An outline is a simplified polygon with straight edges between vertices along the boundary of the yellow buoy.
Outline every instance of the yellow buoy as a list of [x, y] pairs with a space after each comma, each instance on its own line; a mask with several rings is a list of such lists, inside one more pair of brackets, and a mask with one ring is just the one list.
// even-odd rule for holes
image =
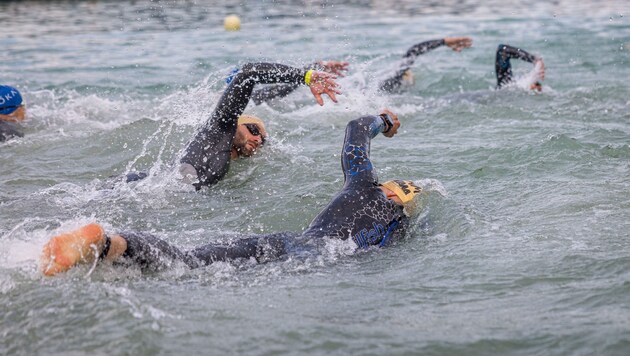
[[235, 15], [230, 15], [224, 18], [224, 27], [226, 31], [236, 31], [240, 30], [240, 25], [241, 23], [239, 17]]

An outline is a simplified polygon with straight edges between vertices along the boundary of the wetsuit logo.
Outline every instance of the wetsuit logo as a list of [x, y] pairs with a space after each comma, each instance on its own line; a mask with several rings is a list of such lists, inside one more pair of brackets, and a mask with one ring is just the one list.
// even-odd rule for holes
[[386, 232], [382, 224], [377, 224], [373, 222], [372, 225], [373, 228], [369, 229], [365, 228], [358, 233], [353, 236], [352, 239], [359, 247], [365, 247], [377, 244], [382, 238]]

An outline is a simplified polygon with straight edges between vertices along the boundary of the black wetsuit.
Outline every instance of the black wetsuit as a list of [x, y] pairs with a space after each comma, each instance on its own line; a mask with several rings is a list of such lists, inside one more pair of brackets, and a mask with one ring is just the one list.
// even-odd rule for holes
[[294, 233], [279, 233], [255, 236], [237, 240], [226, 246], [207, 244], [186, 253], [162, 240], [150, 235], [131, 232], [120, 233], [127, 241], [127, 249], [124, 256], [129, 261], [151, 271], [167, 267], [174, 261], [180, 261], [192, 268], [210, 264], [214, 262], [242, 258], [254, 258], [259, 261], [267, 261], [276, 259], [289, 253], [298, 253], [317, 245], [323, 241], [323, 237], [345, 240], [351, 238], [360, 248], [375, 245], [384, 246], [394, 234], [404, 233], [408, 220], [403, 213], [403, 208], [389, 200], [380, 189], [374, 169], [369, 157], [371, 139], [384, 129], [383, 120], [377, 116], [365, 116], [350, 122], [347, 126], [342, 155], [342, 167], [345, 179], [343, 188], [323, 211], [318, 215], [301, 235]]
[[219, 101], [211, 117], [197, 133], [187, 147], [185, 153], [180, 162], [192, 165], [196, 170], [199, 182], [195, 184], [196, 188], [215, 184], [223, 178], [228, 171], [231, 157], [232, 144], [236, 133], [238, 117], [243, 113], [248, 103], [255, 85], [259, 83], [264, 84], [279, 83], [304, 84], [304, 78], [306, 70], [291, 67], [279, 64], [261, 63], [251, 63], [243, 66], [230, 83]]
[[24, 134], [20, 132], [14, 127], [12, 123], [7, 122], [3, 121], [0, 120], [0, 142], [3, 142], [11, 138], [16, 137], [22, 137], [25, 135]]
[[434, 40], [422, 42], [415, 45], [410, 48], [403, 57], [403, 60], [399, 68], [393, 76], [379, 84], [379, 90], [387, 92], [392, 92], [398, 90], [402, 84], [403, 78], [406, 71], [410, 69], [418, 56], [428, 52], [445, 44], [444, 38], [439, 40]]
[[510, 61], [511, 58], [517, 58], [532, 63], [537, 59], [537, 57], [521, 49], [507, 45], [500, 44], [497, 49], [495, 63], [495, 68], [497, 79], [497, 89], [511, 82], [513, 73], [512, 73]]
[[[229, 169], [233, 141], [236, 133], [238, 118], [244, 111], [250, 99], [255, 84], [289, 83], [289, 85], [296, 85], [305, 84], [304, 77], [307, 71], [305, 70], [279, 64], [263, 63], [250, 63], [245, 65], [237, 72], [224, 92], [209, 119], [198, 131], [188, 145], [180, 162], [192, 166], [197, 174], [198, 182], [194, 184], [197, 189], [215, 184], [225, 176]], [[130, 182], [145, 178], [148, 174], [141, 172], [127, 173], [126, 181]]]
[[[269, 85], [264, 87], [260, 89], [255, 90], [252, 94], [251, 98], [253, 102], [257, 105], [267, 102], [271, 101], [271, 100], [284, 97], [290, 94], [298, 88], [302, 83], [290, 83], [288, 84], [281, 84]], [[321, 71], [325, 71], [325, 67], [324, 67], [317, 63], [314, 63], [310, 65], [303, 68], [305, 71], [312, 70]]]
[[369, 157], [371, 139], [383, 130], [384, 125], [381, 118], [377, 116], [365, 116], [348, 123], [342, 153], [342, 167], [344, 174], [344, 185], [342, 189], [326, 208], [316, 217], [304, 233], [305, 236], [325, 236], [342, 239], [352, 238], [355, 243], [362, 248], [371, 245], [384, 245], [395, 230], [403, 227], [404, 217], [403, 208], [386, 198], [379, 185], [376, 173]]

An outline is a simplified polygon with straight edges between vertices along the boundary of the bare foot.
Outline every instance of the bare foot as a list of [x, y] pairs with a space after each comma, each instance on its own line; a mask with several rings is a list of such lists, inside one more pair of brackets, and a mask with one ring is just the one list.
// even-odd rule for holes
[[51, 276], [68, 270], [79, 263], [86, 263], [93, 262], [103, 248], [105, 238], [105, 234], [103, 229], [100, 225], [93, 223], [84, 226], [76, 230], [70, 232], [55, 236], [44, 246], [40, 262], [40, 267], [44, 275]]

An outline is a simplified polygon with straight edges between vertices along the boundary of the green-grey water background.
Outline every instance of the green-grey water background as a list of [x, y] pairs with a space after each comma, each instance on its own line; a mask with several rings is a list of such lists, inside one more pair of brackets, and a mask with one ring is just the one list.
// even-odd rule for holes
[[[220, 2], [170, 1], [0, 2], [0, 82], [19, 87], [27, 101], [29, 118], [22, 126], [27, 136], [0, 145], [0, 354], [59, 354], [63, 353], [166, 354], [182, 351], [207, 354], [339, 353], [344, 354], [628, 354], [630, 350], [630, 109], [630, 5], [626, 1], [558, 1], [334, 2], [296, 1]], [[238, 238], [241, 234], [302, 230], [342, 185], [339, 157], [345, 123], [361, 114], [375, 113], [384, 106], [398, 112], [403, 126], [395, 139], [377, 137], [372, 144], [372, 158], [381, 179], [410, 178], [427, 185], [423, 211], [415, 231], [389, 248], [356, 252], [350, 243], [329, 242], [327, 254], [307, 259], [291, 259], [259, 265], [250, 261], [217, 264], [194, 271], [178, 268], [156, 275], [104, 265], [89, 274], [89, 265], [54, 278], [42, 278], [37, 271], [37, 254], [49, 236], [98, 220], [110, 231], [125, 229], [149, 231], [182, 248]], [[211, 113], [230, 70], [249, 61], [275, 61], [300, 66], [317, 59], [340, 59], [352, 62], [337, 105], [316, 106], [306, 87], [275, 104], [247, 108], [266, 120], [273, 139], [262, 155], [234, 163], [225, 181], [200, 194], [179, 182], [172, 165], [195, 129]], [[494, 92], [494, 52], [499, 43], [518, 45], [544, 58], [547, 69], [544, 94], [535, 95], [517, 87]], [[417, 84], [398, 94], [381, 96], [373, 86], [393, 70], [407, 48], [420, 41], [456, 35], [473, 36], [474, 47], [459, 53], [441, 47], [419, 58], [414, 69]], [[107, 177], [133, 170], [151, 170], [148, 180], [126, 186]], [[244, 22], [240, 32], [224, 32], [222, 19], [233, 12]], [[532, 65], [514, 60], [516, 74], [527, 76]]]

